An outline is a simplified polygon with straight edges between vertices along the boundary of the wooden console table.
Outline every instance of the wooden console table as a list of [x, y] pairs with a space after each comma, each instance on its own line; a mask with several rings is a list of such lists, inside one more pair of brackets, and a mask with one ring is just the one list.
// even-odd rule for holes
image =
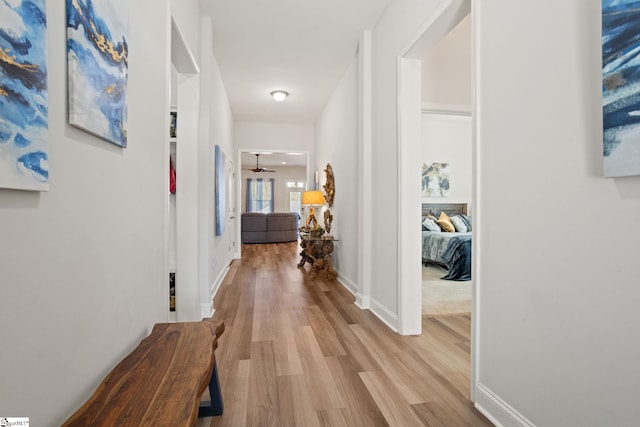
[[337, 273], [332, 265], [332, 253], [334, 249], [334, 242], [338, 240], [329, 235], [321, 236], [313, 236], [308, 233], [300, 233], [300, 243], [302, 250], [300, 253], [301, 257], [298, 267], [303, 267], [307, 261], [312, 265], [311, 272], [311, 277], [314, 278], [316, 274], [323, 274], [329, 280], [333, 280], [337, 278]]

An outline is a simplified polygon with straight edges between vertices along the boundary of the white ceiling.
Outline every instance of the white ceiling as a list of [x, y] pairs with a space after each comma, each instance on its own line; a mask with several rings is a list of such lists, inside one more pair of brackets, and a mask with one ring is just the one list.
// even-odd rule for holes
[[[306, 0], [201, 0], [203, 12], [212, 18], [214, 52], [236, 121], [272, 122], [313, 124], [354, 58], [362, 30], [371, 29], [390, 0], [327, 0], [314, 2]], [[291, 94], [283, 103], [277, 103], [270, 97], [270, 91], [281, 88]]]
[[[267, 152], [260, 153], [258, 164], [261, 167], [271, 168], [276, 167], [306, 167], [306, 154], [302, 153], [293, 154], [289, 153]], [[241, 152], [241, 162], [242, 168], [256, 168], [256, 159], [255, 152]]]

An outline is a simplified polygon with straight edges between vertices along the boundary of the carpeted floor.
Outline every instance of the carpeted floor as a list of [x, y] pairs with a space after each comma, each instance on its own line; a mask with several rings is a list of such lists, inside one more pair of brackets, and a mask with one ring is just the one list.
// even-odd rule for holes
[[467, 313], [471, 313], [471, 303], [472, 281], [464, 281], [462, 282], [439, 279], [446, 274], [446, 270], [431, 264], [422, 268], [422, 316], [429, 316]]

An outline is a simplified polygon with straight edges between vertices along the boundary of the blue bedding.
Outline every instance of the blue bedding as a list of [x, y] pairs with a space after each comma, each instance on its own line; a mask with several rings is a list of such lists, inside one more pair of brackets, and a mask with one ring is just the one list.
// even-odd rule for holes
[[442, 279], [448, 280], [463, 281], [471, 280], [471, 233], [461, 233], [437, 232], [423, 231], [422, 246], [422, 255], [423, 263], [434, 263], [447, 268], [448, 272]]

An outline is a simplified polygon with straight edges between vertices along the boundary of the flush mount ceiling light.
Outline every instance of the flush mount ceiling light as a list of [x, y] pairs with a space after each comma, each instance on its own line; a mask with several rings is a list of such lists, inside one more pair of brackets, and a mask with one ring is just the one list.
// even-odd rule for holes
[[289, 93], [283, 90], [275, 90], [270, 93], [276, 102], [282, 102], [288, 97]]

